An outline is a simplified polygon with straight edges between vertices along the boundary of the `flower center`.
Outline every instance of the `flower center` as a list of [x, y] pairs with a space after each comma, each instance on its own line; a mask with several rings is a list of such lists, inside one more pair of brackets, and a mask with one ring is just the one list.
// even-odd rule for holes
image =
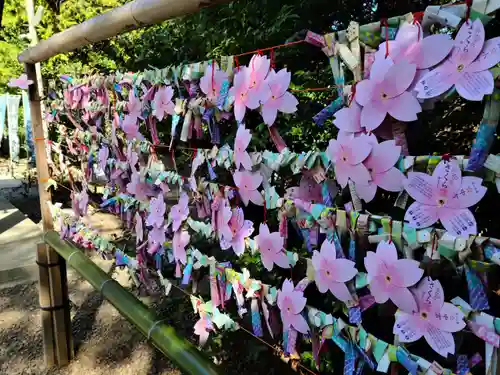
[[330, 276], [331, 274], [329, 270], [327, 270], [326, 273], [327, 276]]
[[445, 205], [446, 201], [444, 198], [439, 198], [437, 202], [439, 207], [441, 207]]
[[342, 156], [341, 160], [342, 158], [342, 161], [347, 162], [347, 157], [346, 156]]
[[248, 189], [248, 185], [244, 185], [245, 189]]
[[381, 96], [381, 98], [385, 100], [386, 98], [387, 100], [388, 96], [386, 93], [382, 93]]
[[428, 317], [428, 316], [427, 312], [421, 312], [421, 314], [420, 314], [422, 319], [426, 320]]
[[287, 307], [287, 311], [290, 312], [291, 312], [291, 307]]
[[277, 98], [273, 95], [272, 94], [272, 99], [275, 100]]
[[386, 283], [391, 283], [391, 276], [387, 275], [386, 274], [385, 280], [388, 282]]
[[460, 72], [464, 69], [464, 65], [462, 64], [461, 64], [457, 66], [457, 71]]

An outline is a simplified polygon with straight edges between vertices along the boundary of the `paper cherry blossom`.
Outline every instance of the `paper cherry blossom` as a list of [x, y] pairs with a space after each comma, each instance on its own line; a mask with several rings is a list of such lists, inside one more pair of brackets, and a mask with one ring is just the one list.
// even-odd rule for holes
[[259, 234], [255, 238], [261, 256], [261, 260], [265, 268], [270, 272], [273, 268], [274, 264], [275, 264], [282, 268], [290, 268], [290, 264], [288, 258], [283, 249], [284, 239], [279, 232], [270, 233], [267, 224], [261, 223], [259, 227]]
[[213, 64], [211, 64], [206, 67], [203, 77], [200, 80], [200, 89], [207, 97], [211, 102], [215, 102], [220, 93], [223, 82], [228, 79], [228, 74], [220, 70], [216, 63], [215, 66], [215, 70]]
[[396, 145], [395, 140], [391, 140], [375, 144], [370, 155], [365, 159], [363, 163], [370, 173], [371, 178], [368, 184], [356, 184], [356, 191], [361, 198], [366, 202], [370, 202], [375, 196], [378, 186], [386, 191], [397, 192], [403, 190], [403, 181], [405, 178], [404, 174], [398, 169], [394, 167], [400, 156], [401, 152], [401, 147]]
[[165, 118], [167, 114], [174, 115], [175, 104], [171, 101], [174, 94], [174, 91], [171, 86], [161, 86], [157, 91], [154, 97], [153, 102], [153, 109], [152, 113], [157, 119], [161, 121]]
[[135, 96], [134, 91], [132, 88], [129, 92], [129, 98], [127, 105], [127, 109], [128, 113], [131, 117], [140, 118], [142, 115], [142, 103], [140, 99]]
[[360, 133], [363, 129], [361, 125], [361, 113], [362, 107], [354, 100], [349, 107], [342, 108], [335, 113], [333, 123], [339, 130], [348, 133]]
[[135, 199], [142, 201], [146, 201], [151, 194], [152, 196], [152, 192], [150, 187], [147, 183], [141, 182], [141, 178], [139, 173], [137, 171], [133, 171], [131, 177], [131, 181], [127, 184], [126, 188], [127, 192], [134, 195]]
[[166, 240], [165, 231], [165, 227], [163, 226], [159, 227], [153, 226], [151, 230], [149, 231], [148, 236], [148, 253], [153, 254], [155, 254], [161, 247]]
[[290, 199], [299, 199], [305, 202], [317, 203], [321, 203], [323, 199], [322, 196], [322, 189], [321, 185], [316, 182], [313, 177], [304, 175], [301, 179], [298, 187], [292, 187], [287, 189], [286, 196]]
[[83, 217], [87, 215], [89, 201], [89, 197], [86, 189], [79, 194], [79, 200], [78, 198], [79, 204], [79, 209]]
[[232, 232], [229, 226], [229, 222], [232, 216], [232, 212], [231, 208], [227, 199], [219, 195], [215, 197], [215, 198], [211, 205], [212, 215], [212, 222], [211, 220], [213, 230], [218, 234], [219, 239], [224, 238], [232, 238]]
[[248, 94], [250, 87], [250, 79], [249, 72], [247, 67], [241, 67], [237, 72], [234, 77], [233, 81], [233, 85], [228, 92], [228, 96], [234, 99], [234, 110], [235, 118], [238, 123], [242, 121], [245, 115], [246, 111], [247, 104], [253, 107], [258, 108], [258, 99], [254, 96], [249, 96]]
[[389, 298], [400, 309], [408, 313], [419, 311], [414, 297], [408, 288], [418, 282], [423, 274], [423, 270], [419, 268], [419, 262], [409, 259], [398, 259], [397, 251], [393, 242], [381, 241], [377, 246], [376, 252], [368, 251], [364, 261], [365, 267], [368, 273], [369, 288], [377, 303], [385, 303]]
[[187, 260], [186, 251], [186, 247], [189, 243], [190, 239], [190, 235], [187, 231], [179, 230], [174, 233], [172, 245], [173, 253], [175, 260], [185, 265]]
[[225, 250], [232, 248], [236, 255], [240, 256], [244, 253], [245, 249], [245, 239], [251, 235], [254, 230], [252, 222], [244, 219], [244, 214], [242, 209], [238, 207], [232, 210], [232, 216], [229, 222], [229, 226], [231, 230], [231, 237], [228, 238], [224, 236], [221, 238], [220, 243], [222, 249]]
[[269, 126], [273, 125], [276, 119], [278, 111], [285, 113], [293, 113], [297, 111], [298, 100], [290, 93], [287, 90], [290, 84], [291, 78], [291, 73], [284, 68], [277, 73], [273, 70], [270, 71], [265, 81], [269, 88], [268, 98], [262, 98], [263, 103], [261, 112], [264, 122]]
[[178, 204], [171, 207], [170, 215], [172, 222], [172, 229], [175, 233], [179, 229], [183, 221], [186, 220], [189, 215], [189, 209], [188, 205], [189, 203], [189, 199], [188, 195], [183, 191], [180, 196]]
[[462, 177], [460, 168], [455, 160], [442, 160], [436, 167], [432, 175], [418, 172], [408, 172], [408, 178], [403, 183], [408, 194], [415, 200], [406, 211], [404, 219], [409, 222], [410, 227], [423, 228], [432, 225], [439, 219], [446, 230], [457, 236], [466, 236], [477, 233], [476, 221], [469, 207], [479, 202], [488, 190], [481, 185], [482, 179], [470, 176]]
[[244, 124], [240, 124], [237, 131], [235, 140], [234, 149], [234, 161], [236, 169], [240, 169], [239, 168], [241, 164], [246, 170], [251, 170], [253, 165], [251, 158], [246, 150], [250, 142], [252, 136], [249, 130], [245, 128]]
[[326, 153], [330, 161], [334, 163], [335, 177], [338, 183], [344, 188], [347, 184], [349, 179], [353, 180], [356, 183], [363, 184], [367, 184], [371, 177], [369, 171], [362, 163], [368, 156], [373, 148], [366, 137], [357, 137], [359, 138], [347, 139], [341, 141], [334, 139], [330, 140]]
[[144, 235], [143, 224], [143, 220], [141, 216], [137, 211], [135, 214], [135, 227], [136, 239], [136, 243], [138, 244], [143, 241]]
[[125, 115], [123, 121], [121, 125], [122, 130], [125, 132], [127, 140], [131, 140], [135, 139], [142, 140], [143, 138], [142, 134], [139, 131], [139, 125], [137, 117], [134, 117], [129, 115]]
[[166, 210], [166, 206], [162, 192], [155, 198], [151, 198], [150, 203], [149, 214], [145, 223], [150, 226], [161, 227], [164, 225], [164, 217]]
[[482, 23], [479, 19], [472, 22], [464, 22], [455, 39], [454, 49], [447, 59], [435, 69], [426, 74], [417, 84], [415, 88], [418, 93], [417, 97], [421, 99], [433, 98], [442, 94], [448, 90], [454, 85], [459, 95], [468, 100], [475, 101], [481, 101], [485, 95], [492, 94], [494, 87], [494, 79], [492, 73], [488, 70], [500, 62], [500, 37], [485, 41], [485, 31]]
[[278, 290], [277, 297], [277, 304], [280, 310], [283, 326], [283, 330], [285, 331], [292, 328], [299, 332], [304, 333], [309, 332], [309, 327], [305, 318], [301, 314], [305, 307], [306, 303], [306, 299], [303, 295], [303, 291], [295, 290], [292, 280], [286, 279], [283, 283], [281, 290]]
[[127, 149], [127, 153], [126, 157], [131, 169], [135, 169], [135, 167], [139, 160], [139, 156], [138, 156], [137, 152], [134, 151], [132, 142], [130, 142]]
[[253, 55], [248, 65], [247, 70], [249, 87], [248, 94], [250, 100], [246, 104], [249, 109], [257, 109], [261, 103], [269, 98], [271, 94], [269, 85], [264, 82], [270, 71], [271, 61], [264, 55]]
[[351, 300], [353, 299], [345, 283], [353, 278], [357, 274], [357, 270], [355, 267], [355, 263], [347, 259], [337, 258], [336, 255], [336, 250], [333, 243], [325, 239], [322, 244], [320, 251], [315, 250], [312, 258], [312, 262], [315, 272], [315, 281], [320, 293], [325, 293], [329, 290], [335, 297], [344, 302]]
[[194, 328], [194, 334], [198, 336], [199, 336], [199, 344], [200, 346], [204, 346], [208, 340], [210, 331], [214, 331], [214, 327], [213, 324], [204, 313], [203, 316], [195, 323]]
[[389, 57], [385, 59], [375, 61], [370, 72], [370, 78], [362, 81], [357, 84], [356, 92], [354, 97], [358, 104], [363, 106], [361, 113], [361, 124], [368, 131], [372, 131], [381, 125], [387, 114], [400, 121], [412, 121], [417, 120], [417, 113], [421, 112], [421, 107], [418, 101], [410, 92], [406, 91], [413, 82], [416, 72], [416, 64], [411, 64], [404, 60], [394, 63]]
[[419, 339], [423, 336], [432, 349], [446, 358], [448, 354], [455, 354], [455, 345], [452, 333], [462, 330], [465, 326], [464, 315], [457, 307], [444, 301], [444, 295], [442, 287], [439, 281], [427, 277], [422, 280], [414, 291], [418, 308], [418, 312], [412, 313], [398, 312], [393, 330], [394, 334], [398, 335], [399, 341], [404, 343], [413, 342]]
[[257, 172], [254, 173], [246, 171], [236, 171], [233, 175], [233, 177], [235, 184], [238, 188], [238, 193], [246, 207], [250, 201], [257, 205], [263, 205], [264, 201], [262, 195], [257, 189], [262, 184], [263, 178], [261, 174]]
[[33, 81], [28, 79], [26, 74], [23, 74], [17, 78], [11, 78], [7, 85], [10, 87], [16, 87], [25, 90], [27, 90], [29, 86], [33, 84]]
[[[447, 34], [436, 34], [428, 36], [424, 38], [421, 25], [417, 22], [413, 23], [405, 23], [401, 25], [396, 35], [395, 40], [389, 42], [389, 56], [393, 62], [398, 62], [403, 60], [416, 65], [417, 69], [426, 69], [435, 66], [444, 59], [451, 51], [453, 47], [453, 41]], [[377, 60], [386, 58], [386, 40], [380, 44], [378, 51], [374, 54]]]
[[109, 157], [109, 150], [107, 146], [103, 145], [99, 150], [98, 157], [99, 161], [99, 165], [102, 171], [105, 171], [106, 169], [107, 162]]

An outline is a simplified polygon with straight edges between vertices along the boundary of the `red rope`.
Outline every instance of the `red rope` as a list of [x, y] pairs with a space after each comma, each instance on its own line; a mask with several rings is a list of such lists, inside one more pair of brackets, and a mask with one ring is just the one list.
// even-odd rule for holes
[[389, 231], [390, 229], [389, 235], [389, 239], [388, 243], [391, 244], [392, 242], [392, 217], [389, 222]]
[[274, 49], [271, 49], [270, 54], [270, 62], [271, 60], [270, 68], [273, 69], [275, 68], [275, 53]]
[[356, 90], [357, 82], [355, 82], [352, 87], [351, 98], [350, 96], [349, 105], [350, 107], [354, 99], [356, 92]]
[[240, 71], [239, 60], [238, 61], [238, 56], [234, 56], [234, 60], [235, 64], [236, 67], [238, 72]]
[[386, 59], [389, 55], [389, 28], [388, 21], [386, 18], [382, 18], [384, 19], [381, 19], [381, 27], [384, 26], [385, 26], [385, 30], [386, 48], [386, 52], [385, 57]]
[[417, 24], [418, 30], [418, 41], [420, 41], [421, 37], [421, 24], [423, 19], [424, 13], [425, 12], [417, 12], [413, 14], [413, 19], [414, 17], [413, 23], [414, 25]]
[[261, 54], [265, 51], [269, 51], [273, 49], [277, 49], [279, 48], [286, 47], [298, 44], [303, 43], [306, 41], [304, 40], [299, 40], [301, 41], [297, 41], [283, 44], [270, 47], [262, 49], [258, 49], [253, 51], [245, 52], [234, 56], [235, 58], [238, 57], [253, 54]]
[[473, 2], [473, 0], [466, 0], [466, 4], [467, 8], [466, 10], [465, 19], [468, 25], [470, 17], [471, 9]]
[[211, 76], [212, 82], [212, 92], [215, 93], [215, 82], [214, 78], [215, 74], [215, 59], [213, 59], [212, 62], [212, 78]]

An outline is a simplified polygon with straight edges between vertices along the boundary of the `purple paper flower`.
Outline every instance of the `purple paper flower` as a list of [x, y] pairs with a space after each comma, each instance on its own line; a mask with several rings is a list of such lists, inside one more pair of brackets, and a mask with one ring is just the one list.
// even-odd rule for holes
[[165, 229], [164, 227], [156, 228], [158, 227], [154, 227], [149, 231], [148, 238], [148, 253], [153, 254], [155, 254], [161, 247], [166, 240], [165, 233]]
[[188, 208], [189, 199], [188, 195], [184, 192], [182, 192], [178, 204], [172, 206], [170, 213], [172, 222], [172, 228], [175, 233], [180, 227], [183, 221], [186, 220], [189, 215], [189, 206]]
[[277, 303], [280, 310], [283, 324], [283, 329], [287, 330], [291, 327], [302, 333], [306, 333], [310, 330], [305, 319], [301, 314], [306, 304], [306, 299], [303, 295], [303, 292], [294, 289], [294, 285], [292, 281], [288, 279], [286, 279], [283, 284], [282, 289], [278, 291], [277, 298]]
[[173, 238], [173, 253], [175, 260], [182, 263], [182, 264], [186, 264], [186, 247], [189, 243], [190, 239], [190, 234], [186, 231], [175, 231]]
[[259, 234], [255, 237], [261, 256], [261, 260], [265, 268], [270, 271], [273, 269], [274, 263], [283, 268], [290, 268], [289, 260], [283, 249], [284, 241], [279, 232], [270, 233], [268, 226], [262, 223], [259, 228]]
[[242, 209], [238, 207], [238, 208], [233, 209], [232, 216], [230, 220], [229, 224], [232, 234], [232, 238], [228, 238], [223, 235], [220, 241], [221, 249], [226, 250], [232, 247], [236, 255], [240, 256], [244, 253], [245, 249], [245, 239], [251, 235], [254, 230], [252, 222], [244, 219], [244, 214]]
[[131, 177], [131, 182], [127, 184], [126, 188], [128, 193], [133, 194], [137, 200], [142, 201], [147, 200], [148, 196], [152, 195], [152, 191], [148, 184], [140, 181], [141, 180], [140, 175], [137, 171], [133, 171]]
[[150, 202], [150, 208], [146, 223], [151, 226], [159, 227], [163, 226], [164, 222], [164, 217], [166, 210], [166, 205], [162, 194], [160, 193], [157, 198], [152, 198]]

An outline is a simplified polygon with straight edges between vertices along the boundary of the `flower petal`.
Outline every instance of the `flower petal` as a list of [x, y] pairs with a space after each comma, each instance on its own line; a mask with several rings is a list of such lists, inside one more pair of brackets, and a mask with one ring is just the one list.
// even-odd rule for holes
[[261, 193], [257, 190], [253, 190], [249, 192], [249, 199], [256, 205], [263, 206], [264, 204], [264, 199]]
[[[370, 81], [377, 83], [378, 82], [382, 82], [388, 75], [389, 70], [394, 66], [394, 63], [390, 56], [385, 58], [381, 59], [375, 60], [371, 67], [370, 72]], [[362, 103], [359, 104], [363, 105]]]
[[451, 161], [442, 160], [436, 167], [432, 175], [433, 179], [437, 182], [437, 192], [439, 197], [445, 197], [452, 198], [459, 189], [461, 185], [461, 171], [456, 160], [449, 160]]
[[320, 293], [326, 293], [328, 289], [328, 281], [323, 271], [319, 270], [319, 268], [317, 268], [315, 274], [315, 282]]
[[274, 102], [275, 100], [271, 99], [263, 105], [261, 111], [263, 119], [266, 125], [271, 126], [269, 125], [273, 125], [276, 120], [277, 116], [278, 110], [276, 105], [271, 105], [270, 101]]
[[455, 38], [454, 48], [450, 59], [457, 65], [461, 64], [466, 66], [472, 63], [479, 55], [483, 47], [485, 39], [485, 32], [484, 27], [481, 21], [478, 19], [473, 22], [464, 22]]
[[416, 73], [416, 65], [412, 64], [405, 60], [403, 60], [396, 63], [389, 68], [382, 83], [381, 84], [381, 88], [384, 93], [388, 95], [389, 98], [393, 98], [400, 95], [407, 90], [413, 81]]
[[408, 313], [412, 313], [418, 311], [417, 304], [413, 295], [407, 288], [403, 287], [402, 288], [398, 287], [393, 287], [390, 293], [390, 298], [397, 307], [403, 311]]
[[487, 191], [486, 187], [482, 186], [482, 179], [477, 177], [470, 176], [462, 177], [462, 181], [460, 189], [446, 202], [446, 207], [455, 208], [467, 208], [476, 204], [482, 199]]
[[385, 269], [385, 265], [381, 259], [372, 251], [368, 251], [366, 256], [364, 259], [364, 264], [367, 271], [370, 277], [374, 277], [380, 274], [380, 269]]
[[391, 106], [387, 112], [394, 118], [398, 120], [408, 122], [417, 120], [417, 113], [420, 113], [422, 110], [421, 106], [419, 102], [412, 93], [406, 91], [401, 95], [391, 99]]
[[386, 282], [385, 282], [384, 278], [380, 276], [375, 276], [371, 281], [369, 285], [369, 288], [371, 293], [375, 299], [376, 302], [380, 304], [385, 302], [389, 299], [389, 295], [385, 287]]
[[356, 165], [352, 165], [348, 166], [349, 170], [349, 178], [351, 178], [355, 183], [362, 184], [368, 184], [371, 178], [371, 176], [367, 168], [362, 164], [358, 164]]
[[[351, 166], [343, 162], [339, 162], [335, 164], [334, 168], [335, 174], [335, 178], [337, 181], [341, 186], [343, 188], [347, 185], [349, 177], [349, 173]], [[367, 172], [369, 175], [368, 171]]]
[[355, 102], [352, 102], [350, 107], [340, 109], [340, 110], [335, 113], [335, 118], [333, 124], [340, 130], [348, 132], [358, 132], [362, 130], [360, 121], [361, 111], [361, 106]]
[[386, 265], [394, 263], [399, 260], [398, 259], [397, 250], [395, 245], [393, 241], [390, 242], [386, 241], [381, 241], [377, 246], [376, 253], [377, 257], [379, 257]]
[[444, 59], [451, 51], [455, 42], [446, 34], [435, 34], [427, 37], [423, 39], [420, 43], [421, 47], [417, 64], [418, 69], [425, 69], [430, 68], [436, 65]]
[[[331, 261], [335, 261], [336, 259], [336, 251], [334, 243], [326, 239], [323, 242], [319, 253], [321, 257], [317, 259], [319, 259], [323, 258], [327, 259]], [[320, 267], [318, 262], [318, 270]]]
[[372, 146], [365, 137], [357, 137], [347, 142], [342, 144], [341, 146], [343, 150], [347, 155], [347, 162], [352, 165], [358, 164], [364, 161], [370, 154], [372, 150]]
[[328, 149], [327, 147], [326, 153], [328, 157], [331, 162], [335, 162], [338, 158], [338, 156], [340, 149], [340, 142], [337, 140], [332, 138], [329, 142]]
[[394, 284], [399, 287], [408, 287], [412, 286], [418, 282], [421, 278], [424, 271], [419, 267], [420, 263], [417, 261], [409, 259], [398, 259], [394, 264], [393, 271], [397, 272], [398, 276], [394, 280]]
[[402, 313], [398, 313], [396, 316], [396, 320], [393, 329], [393, 333], [397, 335], [400, 342], [405, 343], [414, 342], [421, 338], [424, 333], [417, 323], [417, 318], [410, 314]]
[[465, 328], [466, 324], [464, 320], [464, 315], [461, 310], [457, 307], [450, 303], [445, 302], [442, 307], [440, 312], [436, 312], [429, 315], [429, 322], [435, 327], [443, 331], [450, 332], [457, 332]]
[[474, 216], [470, 210], [466, 208], [461, 209], [446, 208], [444, 207], [439, 210], [439, 218], [441, 222], [445, 229], [456, 236], [467, 236], [477, 234], [477, 226], [476, 221]]
[[379, 127], [382, 123], [387, 115], [387, 111], [382, 109], [378, 106], [371, 102], [363, 107], [361, 114], [361, 126], [365, 127], [367, 131], [372, 131]]
[[295, 290], [288, 296], [290, 296], [292, 303], [292, 310], [293, 314], [299, 314], [305, 307], [307, 301], [308, 300], [304, 297], [302, 292], [296, 291]]
[[333, 266], [331, 271], [336, 282], [345, 282], [349, 281], [354, 278], [357, 273], [357, 269], [355, 267], [355, 263], [351, 260], [339, 258], [333, 262]]
[[497, 64], [500, 60], [500, 36], [492, 39], [487, 40], [484, 45], [481, 52], [475, 61], [470, 65], [466, 69], [467, 72], [477, 72], [486, 70], [491, 68]]
[[299, 332], [305, 334], [309, 332], [309, 327], [306, 320], [305, 319], [302, 315], [298, 314], [291, 316], [290, 322], [294, 329], [295, 329]]
[[383, 173], [372, 174], [373, 183], [377, 185], [381, 188], [387, 191], [396, 192], [403, 190], [404, 186], [403, 187], [403, 182], [405, 178], [404, 174], [397, 168], [394, 167]]
[[456, 89], [459, 95], [465, 99], [472, 101], [479, 101], [483, 100], [484, 95], [489, 95], [493, 93], [494, 87], [494, 81], [493, 74], [488, 70], [483, 71], [470, 73], [466, 72], [460, 75], [460, 77], [455, 84]]
[[421, 80], [415, 85], [415, 90], [418, 92], [417, 99], [425, 99], [437, 97], [450, 89], [458, 78], [458, 74], [456, 72], [456, 68], [452, 63], [446, 60], [435, 69], [425, 74]]
[[434, 206], [426, 205], [418, 202], [414, 202], [407, 210], [405, 214], [404, 220], [408, 222], [411, 227], [420, 228], [424, 228], [429, 226], [435, 223], [438, 219], [438, 207]]
[[367, 185], [360, 184], [356, 184], [355, 187], [356, 192], [359, 196], [362, 199], [367, 203], [373, 200], [376, 194], [377, 188], [377, 184], [371, 181], [369, 181]]
[[418, 202], [426, 204], [436, 204], [436, 195], [434, 191], [435, 190], [436, 182], [435, 178], [425, 173], [417, 172], [409, 172], [407, 179], [403, 181], [403, 185], [410, 196]]
[[279, 107], [279, 111], [281, 112], [291, 114], [289, 113], [294, 113], [297, 111], [297, 107], [299, 103], [295, 96], [289, 92], [285, 92], [281, 99]]
[[355, 96], [354, 97], [355, 101], [362, 106], [366, 106], [372, 100], [373, 92], [375, 88], [376, 84], [372, 81], [367, 79], [368, 80], [363, 80], [358, 83], [357, 83]]
[[424, 334], [425, 339], [431, 348], [439, 354], [446, 358], [450, 354], [455, 354], [455, 346], [454, 339], [452, 334], [438, 329], [429, 324], [427, 329]]
[[374, 146], [372, 152], [364, 162], [365, 166], [370, 169], [377, 173], [385, 172], [394, 166], [398, 160], [401, 154], [401, 146], [397, 146], [394, 140], [390, 140], [378, 144]]
[[283, 268], [287, 269], [290, 268], [290, 264], [289, 260], [287, 256], [284, 252], [280, 252], [276, 254], [275, 254], [273, 258], [274, 263], [280, 267]]
[[234, 108], [235, 120], [236, 118], [237, 122], [241, 122], [245, 116], [246, 108], [245, 104], [240, 101], [241, 100], [236, 100], [234, 104]]
[[434, 312], [440, 312], [442, 307], [444, 303], [444, 294], [442, 286], [438, 280], [434, 280], [429, 277], [424, 277], [420, 282], [417, 287], [413, 289], [419, 309], [419, 311]]
[[347, 287], [344, 283], [340, 282], [333, 282], [333, 281], [328, 284], [330, 292], [338, 299], [344, 302], [346, 302], [352, 300], [352, 297]]

